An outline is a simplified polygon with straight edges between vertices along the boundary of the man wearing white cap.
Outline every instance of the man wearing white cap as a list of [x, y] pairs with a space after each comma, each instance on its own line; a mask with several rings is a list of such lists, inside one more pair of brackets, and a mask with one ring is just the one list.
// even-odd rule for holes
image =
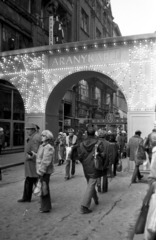
[[28, 124], [26, 127], [27, 132], [28, 136], [27, 144], [26, 148], [25, 159], [25, 179], [23, 195], [22, 199], [19, 199], [18, 202], [30, 202], [31, 200], [33, 189], [33, 185], [36, 184], [36, 183], [38, 179], [38, 175], [36, 171], [36, 156], [31, 153], [33, 152], [37, 153], [38, 150], [41, 143], [41, 138], [40, 134], [38, 134], [36, 127], [37, 126], [33, 123], [28, 123]]

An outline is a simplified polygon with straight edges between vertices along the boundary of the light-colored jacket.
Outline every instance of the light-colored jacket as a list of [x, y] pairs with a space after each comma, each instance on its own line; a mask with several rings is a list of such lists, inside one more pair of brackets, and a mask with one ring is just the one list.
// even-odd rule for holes
[[55, 153], [54, 153], [55, 151], [53, 146], [52, 146], [48, 143], [43, 143], [39, 148], [37, 153], [36, 160], [36, 168], [37, 174], [41, 175], [42, 177], [45, 174], [52, 174], [54, 171], [54, 157]]
[[127, 146], [127, 154], [129, 158], [129, 160], [134, 161], [138, 160], [136, 158], [136, 152], [141, 141], [142, 143], [143, 139], [137, 135], [134, 135], [134, 136], [130, 138], [128, 143]]

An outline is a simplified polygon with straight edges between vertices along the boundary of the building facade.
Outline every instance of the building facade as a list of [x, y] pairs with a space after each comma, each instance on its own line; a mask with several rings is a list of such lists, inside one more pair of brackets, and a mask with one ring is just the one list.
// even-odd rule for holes
[[[54, 25], [53, 26], [53, 44], [76, 42], [88, 40], [113, 37], [114, 36], [122, 36], [117, 24], [113, 22], [113, 19], [110, 2], [107, 0], [79, 0], [75, 1], [71, 0], [23, 0], [0, 0], [0, 52], [49, 45], [49, 17], [53, 16]], [[59, 124], [60, 130], [65, 130], [69, 127], [73, 127], [77, 130], [79, 126], [83, 126], [89, 121], [94, 120], [105, 119], [107, 114], [112, 113], [115, 117], [121, 112], [126, 112], [126, 102], [124, 98], [118, 98], [119, 94], [117, 87], [110, 78], [106, 77], [104, 84], [100, 79], [96, 78], [82, 79], [70, 89], [66, 93], [62, 100], [59, 111]], [[22, 150], [24, 146], [24, 106], [19, 93], [15, 87], [0, 78], [0, 89], [3, 100], [1, 104], [0, 122], [0, 126], [4, 128], [6, 137], [6, 151], [13, 151]], [[105, 126], [102, 122], [98, 125]]]

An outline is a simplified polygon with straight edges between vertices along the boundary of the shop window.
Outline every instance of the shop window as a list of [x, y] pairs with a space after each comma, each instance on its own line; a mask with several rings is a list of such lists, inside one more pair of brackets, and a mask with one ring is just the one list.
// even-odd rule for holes
[[13, 120], [24, 120], [24, 108], [23, 101], [19, 93], [15, 92], [14, 91], [13, 104]]
[[14, 123], [13, 126], [13, 146], [20, 146], [24, 145], [24, 123]]
[[10, 122], [4, 122], [0, 121], [0, 127], [2, 127], [4, 131], [5, 141], [5, 147], [9, 147], [10, 145]]
[[1, 89], [0, 94], [1, 98], [0, 105], [0, 118], [3, 119], [11, 119], [11, 92], [3, 91]]
[[85, 32], [89, 33], [89, 17], [86, 12], [82, 9], [81, 10], [81, 27]]
[[99, 100], [98, 101], [98, 105], [101, 106], [101, 90], [100, 89], [96, 87], [95, 90], [95, 99]]

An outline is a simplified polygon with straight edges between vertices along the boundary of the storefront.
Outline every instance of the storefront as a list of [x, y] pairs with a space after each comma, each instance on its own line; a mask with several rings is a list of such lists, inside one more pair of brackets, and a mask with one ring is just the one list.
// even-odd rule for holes
[[4, 151], [6, 152], [23, 151], [24, 147], [24, 118], [25, 114], [23, 101], [20, 94], [19, 93], [15, 87], [6, 81], [2, 80], [0, 80], [0, 94], [1, 98], [0, 105], [0, 127], [4, 128], [5, 140], [5, 147]]

